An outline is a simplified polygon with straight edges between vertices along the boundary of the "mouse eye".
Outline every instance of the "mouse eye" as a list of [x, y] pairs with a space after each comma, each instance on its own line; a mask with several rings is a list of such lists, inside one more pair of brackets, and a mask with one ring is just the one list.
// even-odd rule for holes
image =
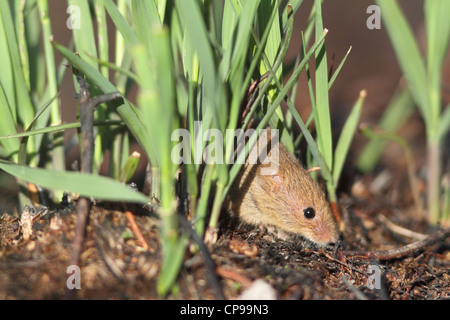
[[308, 208], [304, 208], [303, 211], [304, 217], [307, 219], [311, 219], [315, 217], [315, 210], [311, 207], [306, 207]]

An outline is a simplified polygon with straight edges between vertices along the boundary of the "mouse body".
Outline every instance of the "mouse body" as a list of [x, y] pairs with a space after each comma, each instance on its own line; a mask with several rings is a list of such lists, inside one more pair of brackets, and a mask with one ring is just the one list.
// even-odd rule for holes
[[[272, 132], [277, 130], [264, 129], [257, 142], [252, 149], [249, 156], [244, 164], [230, 189], [226, 205], [228, 210], [238, 215], [241, 220], [254, 226], [273, 226], [282, 231], [302, 236], [319, 245], [325, 245], [336, 242], [339, 237], [338, 226], [323, 191], [301, 164], [296, 157], [289, 152], [274, 136]], [[255, 155], [264, 154], [265, 156], [255, 161]], [[266, 146], [267, 150], [261, 153], [261, 147]], [[271, 170], [267, 170], [270, 166]]]

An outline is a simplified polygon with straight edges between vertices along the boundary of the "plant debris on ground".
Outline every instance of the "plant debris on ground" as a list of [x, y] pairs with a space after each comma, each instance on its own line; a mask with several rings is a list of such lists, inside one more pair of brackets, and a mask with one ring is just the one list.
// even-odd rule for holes
[[[211, 279], [216, 278], [226, 299], [237, 299], [260, 278], [271, 287], [272, 297], [279, 299], [450, 299], [450, 240], [442, 241], [424, 250], [399, 259], [376, 261], [354, 257], [339, 258], [338, 252], [343, 249], [360, 249], [373, 250], [400, 247], [413, 241], [395, 233], [386, 222], [379, 219], [379, 212], [389, 219], [392, 214], [388, 208], [381, 208], [368, 201], [353, 201], [343, 209], [346, 226], [340, 248], [319, 248], [299, 238], [280, 239], [272, 233], [238, 224], [224, 214], [217, 242], [208, 249], [215, 268], [215, 276], [208, 275], [211, 271], [206, 267], [204, 253], [197, 249], [195, 243], [187, 250], [177, 283], [168, 295], [167, 299], [218, 299], [218, 294]], [[68, 298], [91, 299], [158, 299], [156, 286], [161, 263], [161, 251], [159, 239], [159, 219], [155, 214], [139, 206], [130, 209], [141, 232], [148, 248], [136, 237], [123, 209], [118, 209], [115, 203], [98, 203], [92, 208], [83, 251], [81, 257], [81, 290], [67, 290], [67, 283], [73, 273], [68, 269], [72, 248], [76, 216], [74, 208], [75, 203], [54, 209], [44, 208], [37, 210], [26, 208], [30, 213], [29, 221], [7, 214], [3, 214], [0, 219], [0, 299], [61, 299]], [[428, 233], [434, 230], [421, 222], [405, 217], [397, 223]], [[369, 283], [370, 265], [379, 267], [380, 275], [379, 283]]]

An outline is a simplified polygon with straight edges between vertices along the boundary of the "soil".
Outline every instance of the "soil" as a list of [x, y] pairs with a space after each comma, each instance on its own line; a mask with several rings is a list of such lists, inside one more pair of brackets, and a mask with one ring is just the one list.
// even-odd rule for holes
[[[190, 248], [187, 252], [176, 284], [165, 299], [236, 299], [259, 279], [263, 279], [272, 289], [266, 291], [268, 295], [277, 299], [450, 299], [450, 239], [398, 259], [380, 261], [342, 256], [342, 250], [373, 250], [400, 247], [415, 240], [396, 234], [389, 221], [418, 233], [429, 234], [436, 230], [422, 222], [396, 214], [395, 210], [381, 203], [365, 189], [366, 196], [365, 200], [354, 196], [342, 197], [343, 217], [346, 227], [342, 234], [342, 242], [339, 247], [319, 248], [303, 239], [294, 237], [283, 240], [266, 231], [239, 224], [224, 212], [217, 242], [209, 247], [209, 256], [214, 264], [214, 270], [206, 267], [204, 252]], [[81, 289], [67, 290], [67, 283], [74, 284], [73, 271], [68, 268], [70, 259], [76, 216], [76, 201], [53, 209], [42, 207], [36, 210], [28, 208], [21, 215], [35, 217], [27, 221], [5, 213], [0, 218], [0, 299], [159, 299], [156, 289], [161, 265], [161, 248], [159, 240], [159, 218], [146, 208], [128, 205], [127, 210], [131, 211], [146, 243], [138, 240], [125, 213], [113, 203], [96, 203], [91, 210], [81, 262]], [[379, 283], [367, 282], [370, 275], [369, 265], [379, 269], [381, 275]]]

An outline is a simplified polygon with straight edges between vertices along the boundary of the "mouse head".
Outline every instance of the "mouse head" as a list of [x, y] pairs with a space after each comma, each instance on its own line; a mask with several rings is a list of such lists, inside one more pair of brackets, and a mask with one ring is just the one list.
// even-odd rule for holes
[[260, 205], [273, 214], [275, 226], [286, 231], [301, 235], [310, 240], [320, 245], [324, 245], [335, 242], [339, 239], [338, 227], [329, 205], [322, 190], [309, 174], [299, 163], [294, 157], [289, 155], [289, 159], [283, 159], [281, 154], [279, 169], [276, 174], [268, 175], [259, 175], [260, 186], [268, 196], [261, 200], [266, 203]]

